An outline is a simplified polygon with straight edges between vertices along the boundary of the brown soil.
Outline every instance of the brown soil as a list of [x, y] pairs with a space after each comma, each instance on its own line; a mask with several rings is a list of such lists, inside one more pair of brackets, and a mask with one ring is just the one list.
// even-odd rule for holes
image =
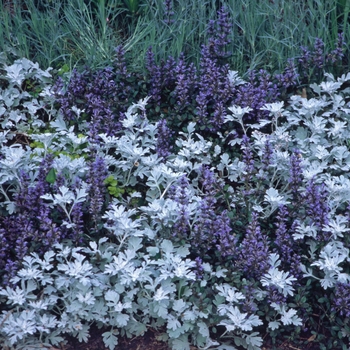
[[[156, 339], [157, 333], [150, 330], [142, 336], [136, 337], [131, 339], [124, 337], [118, 339], [119, 341], [118, 345], [115, 348], [115, 350], [170, 350], [167, 344]], [[89, 343], [80, 342], [75, 338], [71, 337], [67, 337], [68, 343], [64, 345], [57, 349], [55, 347], [49, 350], [110, 350], [106, 348], [102, 339], [102, 333], [106, 330], [101, 330], [91, 326], [90, 333]]]
[[[125, 337], [119, 338], [119, 343], [115, 348], [115, 350], [171, 350], [168, 345], [164, 342], [157, 340], [157, 332], [150, 330], [142, 336], [141, 336], [130, 339]], [[90, 333], [89, 343], [80, 342], [75, 338], [71, 337], [67, 337], [67, 344], [63, 345], [63, 344], [58, 348], [52, 348], [49, 350], [110, 350], [105, 347], [101, 335], [105, 331], [91, 326]], [[312, 339], [309, 338], [309, 343], [300, 347], [293, 345], [286, 341], [281, 343], [276, 347], [274, 347], [275, 350], [319, 350], [319, 344], [312, 343]], [[271, 350], [273, 347], [266, 345], [261, 348], [261, 350]], [[197, 348], [191, 346], [191, 350], [197, 350]]]

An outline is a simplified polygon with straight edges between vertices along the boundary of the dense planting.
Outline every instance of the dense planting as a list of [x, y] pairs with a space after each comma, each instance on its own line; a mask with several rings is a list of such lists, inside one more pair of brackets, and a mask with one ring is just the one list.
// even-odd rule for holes
[[[214, 143], [198, 133], [194, 122], [185, 123], [183, 131], [172, 132], [163, 119], [153, 122], [148, 119], [147, 106], [152, 97], [147, 97], [129, 106], [112, 130], [108, 120], [87, 103], [84, 110], [72, 105], [73, 118], [56, 108], [49, 72], [24, 59], [4, 67], [3, 98], [1, 142], [1, 184], [2, 206], [1, 235], [2, 307], [1, 326], [2, 346], [32, 347], [57, 345], [67, 332], [87, 341], [91, 322], [105, 328], [104, 341], [112, 350], [119, 334], [140, 335], [149, 327], [164, 329], [164, 337], [174, 349], [188, 349], [190, 344], [227, 349], [242, 346], [249, 349], [259, 349], [267, 336], [273, 344], [287, 335], [291, 340], [313, 335], [313, 340], [325, 348], [347, 348], [349, 340], [348, 317], [349, 263], [349, 150], [349, 74], [337, 79], [330, 75], [319, 85], [311, 85], [315, 98], [292, 96], [286, 108], [283, 102], [265, 103], [260, 109], [263, 114], [257, 119], [250, 118], [252, 108], [232, 104], [225, 114]], [[227, 75], [233, 90], [248, 84], [231, 71]], [[89, 102], [98, 100], [89, 94]], [[101, 100], [107, 109], [108, 100]]]
[[[120, 336], [132, 337], [144, 334], [148, 329], [156, 329], [172, 349], [185, 350], [191, 347], [219, 350], [277, 348], [284, 340], [301, 349], [311, 343], [322, 349], [348, 349], [350, 342], [350, 237], [350, 150], [350, 73], [344, 74], [347, 47], [342, 32], [337, 29], [333, 46], [316, 37], [313, 48], [302, 45], [299, 57], [286, 60], [284, 71], [276, 73], [266, 69], [251, 69], [243, 77], [229, 64], [236, 44], [232, 22], [238, 25], [249, 9], [244, 7], [234, 20], [231, 8], [212, 3], [217, 19], [198, 26], [206, 36], [196, 55], [185, 45], [182, 54], [164, 57], [156, 42], [144, 49], [144, 69], [135, 66], [142, 55], [136, 60], [129, 43], [115, 47], [113, 59], [104, 39], [111, 37], [112, 19], [119, 18], [121, 5], [131, 15], [123, 20], [136, 32], [142, 18], [158, 12], [156, 3], [149, 8], [138, 2], [87, 2], [77, 0], [76, 7], [100, 36], [99, 56], [93, 55], [96, 37], [89, 30], [80, 40], [93, 51], [84, 62], [100, 60], [110, 65], [45, 70], [24, 57], [11, 63], [4, 54], [0, 58], [0, 346], [5, 349], [51, 349], [60, 345], [69, 334], [86, 343], [92, 325], [102, 329], [104, 344], [113, 350]], [[177, 22], [180, 3], [165, 1], [161, 9], [162, 25], [174, 30]], [[69, 1], [54, 9], [63, 23], [68, 19], [73, 26], [75, 18]], [[348, 7], [338, 0], [335, 22], [346, 29]], [[38, 16], [49, 13], [50, 5], [43, 3]], [[28, 3], [25, 13], [28, 27], [32, 4]], [[18, 20], [19, 14], [11, 13], [12, 21]], [[276, 10], [272, 1], [270, 11]]]

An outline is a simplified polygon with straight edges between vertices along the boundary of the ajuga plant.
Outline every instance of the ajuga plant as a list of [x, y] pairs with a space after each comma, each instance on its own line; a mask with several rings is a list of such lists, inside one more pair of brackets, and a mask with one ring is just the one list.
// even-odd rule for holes
[[[214, 138], [216, 131], [230, 131], [230, 125], [223, 123], [227, 108], [233, 104], [252, 109], [245, 117], [245, 122], [254, 123], [269, 113], [260, 109], [264, 104], [275, 102], [279, 99], [287, 101], [290, 95], [303, 88], [312, 82], [320, 82], [324, 69], [339, 65], [344, 57], [344, 35], [340, 33], [334, 49], [326, 53], [321, 38], [316, 38], [313, 52], [302, 46], [300, 56], [288, 60], [283, 72], [273, 73], [263, 70], [254, 70], [247, 72], [246, 81], [234, 79], [238, 75], [227, 65], [231, 40], [229, 31], [232, 21], [227, 7], [223, 6], [217, 11], [217, 21], [210, 20], [207, 27], [209, 40], [201, 45], [198, 68], [182, 53], [177, 60], [170, 56], [165, 60], [160, 60], [154, 49], [151, 45], [145, 55], [145, 72], [138, 72], [126, 64], [130, 55], [121, 46], [117, 47], [113, 64], [109, 67], [96, 71], [89, 68], [80, 71], [74, 70], [70, 77], [69, 82], [57, 81], [56, 85], [57, 97], [62, 112], [66, 120], [75, 125], [85, 121], [93, 121], [91, 133], [105, 132], [111, 135], [122, 127], [120, 122], [132, 101], [151, 96], [146, 109], [150, 120], [166, 119], [168, 127], [174, 131], [179, 131], [190, 121], [194, 121], [203, 136]], [[171, 5], [169, 1], [164, 5], [169, 14], [165, 13], [166, 20], [170, 22]], [[312, 94], [312, 90], [303, 93]]]
[[344, 41], [344, 33], [338, 33], [337, 41], [333, 50], [329, 52], [325, 52], [325, 45], [321, 38], [316, 38], [314, 44], [313, 51], [303, 45], [301, 48], [301, 54], [298, 60], [299, 62], [300, 79], [302, 84], [310, 84], [314, 82], [320, 82], [323, 78], [323, 74], [324, 70], [329, 71], [331, 67], [339, 74], [343, 73], [336, 68], [340, 66], [344, 58], [344, 52], [346, 43]]

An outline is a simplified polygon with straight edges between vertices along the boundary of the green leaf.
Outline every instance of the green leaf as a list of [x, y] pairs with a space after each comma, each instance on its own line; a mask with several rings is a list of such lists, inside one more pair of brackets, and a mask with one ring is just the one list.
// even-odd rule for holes
[[56, 172], [54, 168], [51, 168], [47, 175], [45, 179], [48, 183], [52, 184], [55, 183], [56, 179]]

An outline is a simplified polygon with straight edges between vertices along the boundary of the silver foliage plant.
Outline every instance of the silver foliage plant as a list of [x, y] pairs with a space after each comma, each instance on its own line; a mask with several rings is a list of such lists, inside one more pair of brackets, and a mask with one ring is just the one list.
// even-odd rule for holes
[[[42, 257], [35, 253], [25, 257], [21, 268], [11, 282], [17, 286], [0, 288], [0, 304], [5, 309], [0, 316], [0, 346], [21, 349], [49, 348], [63, 342], [65, 333], [75, 336], [81, 341], [88, 341], [90, 324], [105, 328], [103, 339], [107, 347], [114, 349], [120, 335], [142, 335], [148, 328], [167, 329], [162, 338], [176, 350], [190, 349], [191, 344], [203, 349], [235, 349], [235, 347], [212, 339], [210, 333], [211, 327], [221, 325], [225, 330], [222, 339], [232, 338], [235, 345], [251, 350], [261, 349], [262, 337], [259, 327], [265, 322], [272, 331], [289, 325], [297, 327], [302, 324], [301, 314], [285, 302], [270, 304], [270, 314], [266, 317], [243, 311], [242, 304], [246, 297], [244, 291], [224, 280], [229, 271], [234, 274], [238, 267], [232, 266], [232, 271], [203, 262], [201, 278], [197, 276], [196, 261], [190, 257], [190, 244], [176, 244], [171, 241], [171, 232], [181, 209], [179, 203], [169, 193], [185, 173], [189, 181], [188, 225], [191, 231], [199, 220], [198, 214], [203, 193], [200, 183], [201, 167], [206, 164], [214, 174], [219, 184], [234, 182], [243, 186], [248, 175], [242, 158], [233, 158], [195, 132], [195, 123], [187, 125], [187, 132], [180, 132], [176, 142], [178, 149], [164, 161], [157, 154], [157, 125], [148, 121], [146, 114], [147, 97], [129, 108], [123, 121], [124, 130], [117, 136], [100, 135], [100, 144], [95, 146], [97, 153], [107, 162], [111, 175], [124, 187], [134, 187], [141, 181], [144, 185], [144, 193], [133, 191], [124, 197], [115, 198], [103, 215], [104, 227], [111, 236], [90, 242], [89, 247], [74, 247], [61, 243], [56, 245]], [[316, 183], [325, 183], [329, 192], [329, 223], [324, 229], [331, 233], [331, 239], [319, 249], [315, 230], [309, 221], [299, 222], [293, 237], [296, 242], [303, 240], [308, 252], [300, 266], [306, 279], [318, 279], [324, 289], [333, 288], [337, 282], [350, 282], [350, 276], [343, 266], [349, 262], [349, 249], [344, 245], [343, 238], [350, 228], [340, 213], [350, 200], [349, 160], [348, 141], [350, 137], [348, 90], [337, 93], [342, 83], [350, 80], [350, 73], [337, 79], [327, 74], [327, 82], [311, 86], [317, 96], [309, 100], [295, 95], [286, 109], [282, 103], [267, 104], [262, 108], [270, 112], [271, 118], [250, 126], [244, 125], [243, 118], [250, 109], [232, 106], [225, 122], [240, 124], [245, 132], [252, 127], [251, 148], [255, 155], [258, 181], [250, 183], [250, 188], [256, 195], [246, 196], [240, 187], [226, 186], [228, 209], [245, 208], [259, 213], [262, 218], [269, 218], [281, 206], [293, 200], [288, 186], [290, 157], [294, 148], [298, 148], [302, 158], [304, 181], [300, 191], [306, 191], [306, 181], [313, 178]], [[34, 182], [40, 161], [48, 150], [62, 152], [69, 146], [79, 154], [84, 152], [77, 146], [90, 141], [83, 135], [88, 131], [81, 125], [82, 138], [75, 135], [72, 128], [68, 128], [58, 112], [52, 111], [50, 123], [51, 133], [40, 133], [42, 126], [34, 113], [32, 122], [21, 118], [17, 121], [0, 106], [2, 118], [0, 172], [0, 189], [6, 200], [4, 210], [10, 213], [17, 211], [7, 191], [20, 191], [19, 169], [28, 170]], [[254, 287], [252, 301], [257, 304], [267, 299], [269, 287], [275, 288], [286, 298], [294, 295], [294, 275], [280, 268], [280, 255], [271, 252], [267, 270]], [[84, 201], [89, 184], [81, 180], [80, 189], [72, 190], [65, 186], [58, 187], [57, 193], [43, 194], [52, 209], [60, 207], [68, 217], [64, 225], [71, 225], [70, 215], [74, 205]], [[87, 170], [83, 154], [71, 161], [62, 153], [54, 159], [55, 171], [66, 170], [72, 180], [85, 174]], [[24, 60], [13, 67], [7, 67], [11, 91], [1, 90], [2, 106], [22, 92], [15, 85], [25, 67], [38, 68]], [[13, 138], [13, 122], [24, 132], [35, 130], [32, 138], [41, 142], [45, 147], [35, 148], [5, 145]], [[272, 146], [272, 156], [268, 169], [264, 168], [263, 148], [268, 138]], [[198, 291], [213, 296], [203, 310], [198, 303]], [[223, 145], [229, 142], [233, 145], [241, 140], [217, 134]], [[136, 208], [131, 205], [132, 200], [143, 196], [146, 204]], [[33, 101], [25, 107], [29, 109], [40, 102]], [[49, 72], [40, 72], [44, 78]]]

